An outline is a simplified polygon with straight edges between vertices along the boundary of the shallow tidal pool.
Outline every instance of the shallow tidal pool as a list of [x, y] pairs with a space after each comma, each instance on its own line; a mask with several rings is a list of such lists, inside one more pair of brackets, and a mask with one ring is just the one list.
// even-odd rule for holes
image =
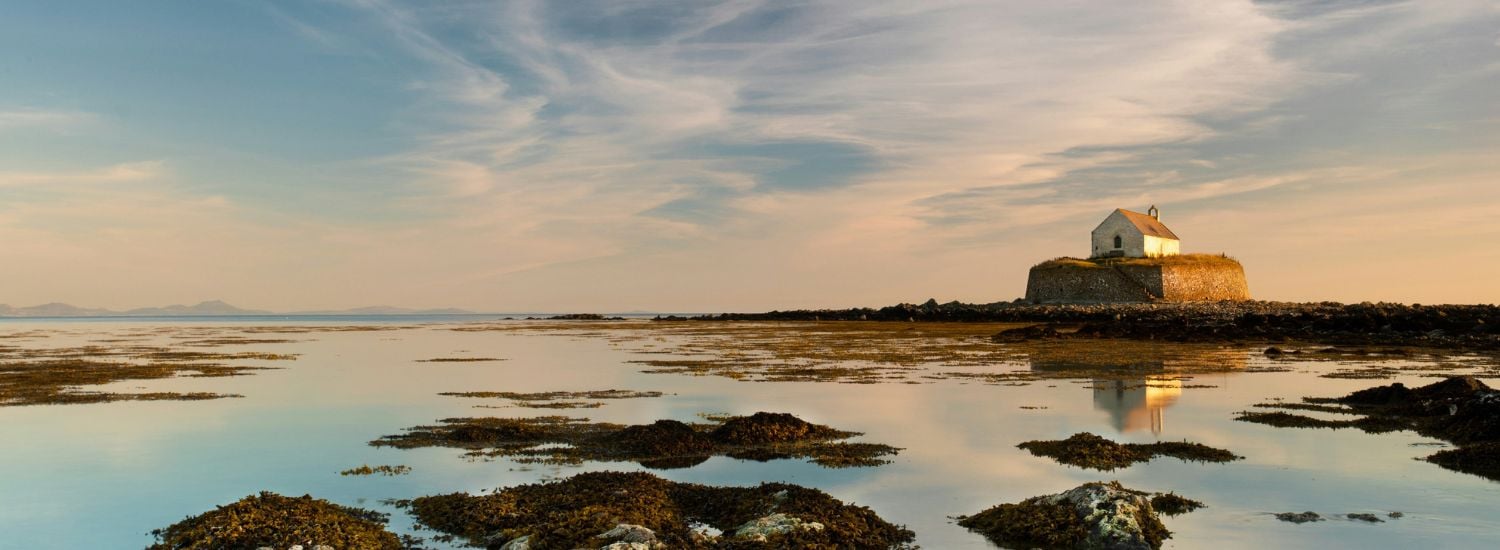
[[[261, 491], [316, 497], [391, 513], [391, 530], [432, 539], [432, 531], [414, 530], [410, 516], [382, 501], [458, 491], [476, 492], [601, 470], [646, 471], [676, 481], [735, 486], [777, 481], [816, 488], [912, 529], [923, 548], [993, 548], [983, 537], [955, 525], [953, 517], [1102, 479], [1149, 492], [1172, 492], [1201, 501], [1208, 507], [1164, 520], [1173, 533], [1167, 548], [1500, 548], [1500, 484], [1418, 460], [1448, 445], [1410, 432], [1277, 428], [1233, 420], [1256, 403], [1334, 395], [1397, 381], [1413, 386], [1434, 382], [1433, 374], [1494, 374], [1485, 357], [1264, 356], [1263, 347], [1075, 341], [1053, 344], [993, 342], [1002, 325], [923, 326], [900, 323], [740, 323], [566, 322], [374, 318], [349, 320], [0, 321], [0, 363], [25, 361], [47, 350], [150, 346], [288, 356], [296, 359], [215, 359], [224, 364], [265, 367], [236, 376], [123, 380], [85, 390], [116, 392], [208, 392], [243, 396], [193, 401], [164, 400], [0, 406], [0, 548], [142, 548], [153, 541], [150, 531]], [[886, 465], [831, 469], [800, 459], [759, 462], [719, 456], [687, 468], [649, 470], [631, 461], [558, 465], [467, 458], [462, 449], [373, 447], [369, 441], [448, 417], [564, 415], [620, 424], [646, 424], [662, 418], [701, 423], [703, 415], [746, 415], [759, 411], [790, 413], [810, 422], [865, 433], [851, 441], [889, 444], [903, 449]], [[1166, 457], [1108, 473], [1065, 466], [1016, 447], [1021, 441], [1060, 439], [1087, 431], [1121, 442], [1191, 441], [1229, 450], [1245, 459], [1226, 463], [1194, 463]], [[613, 389], [663, 393], [657, 397], [597, 400], [597, 408], [533, 409], [516, 400], [438, 395], [445, 392], [582, 392]], [[408, 465], [405, 475], [342, 476], [339, 472], [365, 465]], [[1297, 525], [1279, 521], [1273, 513], [1315, 511], [1330, 520]], [[1374, 513], [1381, 524], [1345, 519], [1349, 513]], [[1378, 371], [1383, 379], [1348, 377]]]

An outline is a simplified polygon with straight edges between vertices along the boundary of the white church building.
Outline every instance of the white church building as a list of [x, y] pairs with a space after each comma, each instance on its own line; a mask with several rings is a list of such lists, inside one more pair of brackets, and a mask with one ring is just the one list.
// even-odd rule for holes
[[1091, 258], [1127, 257], [1134, 258], [1148, 258], [1178, 255], [1180, 251], [1180, 242], [1178, 237], [1159, 220], [1159, 210], [1152, 205], [1146, 214], [1117, 208], [1091, 233], [1092, 247]]

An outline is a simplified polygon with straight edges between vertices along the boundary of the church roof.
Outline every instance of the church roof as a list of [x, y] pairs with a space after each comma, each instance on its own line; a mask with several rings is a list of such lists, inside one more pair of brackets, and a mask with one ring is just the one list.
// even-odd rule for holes
[[1145, 235], [1175, 240], [1180, 240], [1175, 234], [1157, 219], [1147, 214], [1121, 209], [1117, 209], [1123, 216]]

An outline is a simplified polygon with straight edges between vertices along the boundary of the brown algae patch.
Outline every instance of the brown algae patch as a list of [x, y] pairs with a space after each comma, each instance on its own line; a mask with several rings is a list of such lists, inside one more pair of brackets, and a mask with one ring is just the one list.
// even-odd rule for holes
[[995, 544], [1007, 548], [1073, 549], [1078, 548], [1159, 548], [1171, 533], [1160, 520], [1153, 503], [1162, 502], [1179, 514], [1201, 507], [1201, 503], [1172, 494], [1153, 494], [1125, 488], [1117, 482], [1095, 482], [1085, 484], [1062, 493], [1033, 497], [1018, 503], [1000, 504], [973, 515], [958, 518], [958, 524], [983, 535]]
[[1256, 412], [1242, 411], [1237, 414], [1235, 420], [1285, 428], [1326, 428], [1330, 429], [1357, 428], [1370, 433], [1382, 433], [1409, 429], [1406, 423], [1389, 419], [1369, 417], [1350, 420], [1330, 420], [1277, 411], [1273, 412]]
[[[1191, 342], [1104, 339], [1064, 333], [1072, 328], [1042, 330], [1044, 334], [1060, 333], [1064, 338], [1028, 338], [1020, 333], [1037, 331], [1035, 322], [977, 322], [817, 321], [811, 315], [804, 321], [610, 321], [580, 322], [548, 321], [462, 325], [449, 330], [469, 332], [497, 331], [607, 340], [612, 346], [642, 356], [630, 362], [647, 367], [641, 372], [723, 377], [758, 382], [919, 383], [926, 380], [969, 379], [991, 384], [1016, 385], [1039, 380], [1138, 378], [1143, 374], [1185, 375], [1230, 372], [1288, 372], [1292, 366], [1249, 363], [1249, 357], [1263, 355], [1260, 347], [1226, 341]], [[1433, 361], [1442, 356], [1422, 356], [1414, 353], [1359, 355], [1360, 360]], [[1445, 365], [1437, 370], [1468, 369], [1476, 365]], [[1332, 356], [1308, 352], [1304, 354], [1313, 361]], [[1288, 359], [1305, 353], [1278, 355]]]
[[1074, 548], [1087, 538], [1088, 528], [1072, 507], [1056, 504], [1036, 502], [999, 504], [974, 515], [960, 518], [959, 525], [980, 533], [999, 546], [1006, 548], [1038, 548], [1055, 549]]
[[1424, 458], [1424, 460], [1448, 469], [1480, 476], [1493, 480], [1500, 481], [1500, 442], [1491, 442], [1472, 444], [1453, 449], [1443, 450]]
[[1307, 402], [1317, 404], [1342, 404], [1363, 417], [1353, 420], [1326, 420], [1281, 412], [1265, 413], [1242, 412], [1237, 419], [1283, 427], [1357, 428], [1374, 433], [1406, 429], [1455, 444], [1458, 448], [1442, 451], [1424, 459], [1446, 468], [1495, 480], [1500, 480], [1500, 423], [1500, 391], [1495, 391], [1473, 376], [1451, 377], [1422, 387], [1410, 388], [1400, 383], [1368, 388], [1337, 398], [1306, 398]]
[[1298, 524], [1313, 522], [1325, 521], [1323, 517], [1315, 512], [1308, 511], [1302, 512], [1291, 512], [1275, 513], [1274, 516], [1280, 521]]
[[1191, 512], [1206, 506], [1200, 501], [1187, 498], [1172, 492], [1155, 494], [1151, 499], [1152, 508], [1159, 513], [1174, 516]]
[[1274, 402], [1272, 403], [1262, 403], [1251, 405], [1257, 408], [1265, 408], [1291, 410], [1297, 410], [1338, 414], [1347, 414], [1354, 415], [1361, 414], [1353, 409], [1341, 406], [1317, 403], [1286, 403]]
[[412, 471], [411, 467], [404, 465], [380, 465], [376, 466], [362, 465], [362, 466], [346, 470], [339, 472], [341, 476], [366, 476], [378, 474], [385, 476], [395, 476], [408, 474]]
[[[908, 548], [915, 537], [911, 531], [886, 522], [868, 508], [843, 503], [821, 491], [783, 483], [768, 483], [755, 487], [717, 487], [668, 481], [646, 473], [597, 472], [580, 474], [561, 481], [515, 486], [480, 495], [457, 493], [416, 498], [410, 504], [410, 512], [423, 525], [477, 547], [511, 547], [521, 540], [529, 548], [598, 548], [622, 541], [614, 537], [623, 530], [641, 533], [657, 547], [643, 542], [641, 547], [705, 549], [838, 548]], [[723, 532], [712, 536], [693, 529], [695, 525], [706, 525]]]
[[253, 345], [297, 343], [300, 340], [275, 338], [251, 338], [235, 336], [224, 336], [220, 337], [187, 340], [183, 341], [181, 345], [203, 347], [213, 347], [233, 345]]
[[1084, 468], [1107, 471], [1128, 467], [1138, 462], [1148, 461], [1158, 456], [1169, 456], [1187, 461], [1212, 462], [1227, 462], [1243, 458], [1229, 451], [1191, 442], [1160, 442], [1148, 444], [1121, 444], [1091, 433], [1086, 432], [1076, 434], [1064, 440], [1043, 440], [1022, 442], [1018, 447], [1030, 451], [1033, 455], [1051, 458], [1060, 463]]
[[196, 364], [157, 363], [139, 364], [78, 359], [52, 359], [0, 363], [0, 406], [11, 406], [53, 404], [80, 404], [135, 400], [197, 400], [236, 397], [240, 395], [203, 392], [170, 392], [126, 393], [83, 390], [84, 386], [94, 386], [129, 380], [163, 379], [180, 376], [197, 377], [218, 377], [244, 375], [264, 367], [233, 366], [214, 364]]
[[658, 391], [642, 391], [609, 389], [577, 392], [563, 392], [559, 391], [531, 393], [482, 391], [470, 392], [443, 392], [438, 395], [471, 398], [494, 398], [510, 400], [516, 406], [525, 408], [554, 409], [600, 408], [604, 404], [597, 401], [581, 401], [583, 400], [653, 398], [665, 395]]
[[555, 416], [528, 418], [448, 418], [435, 425], [411, 427], [402, 434], [385, 436], [369, 444], [405, 449], [425, 447], [449, 447], [467, 449], [467, 456], [478, 458], [508, 457], [523, 463], [574, 465], [587, 461], [633, 461], [652, 469], [688, 468], [717, 455], [758, 461], [804, 458], [827, 467], [874, 466], [890, 462], [883, 457], [896, 454], [900, 449], [883, 444], [839, 442], [861, 434], [809, 423], [789, 414], [760, 412], [750, 416], [732, 417], [715, 424], [690, 424], [672, 420], [659, 420], [651, 424], [629, 426], [607, 423], [590, 423], [586, 419]]
[[485, 357], [440, 357], [417, 360], [417, 362], [432, 363], [448, 363], [471, 362], [496, 362], [507, 360], [503, 358]]
[[285, 497], [271, 492], [263, 492], [152, 532], [157, 542], [147, 550], [253, 550], [264, 547], [287, 548], [299, 545], [307, 549], [320, 544], [342, 549], [349, 548], [381, 550], [399, 550], [404, 547], [399, 537], [383, 528], [388, 517], [378, 512], [338, 505], [306, 495], [299, 498]]

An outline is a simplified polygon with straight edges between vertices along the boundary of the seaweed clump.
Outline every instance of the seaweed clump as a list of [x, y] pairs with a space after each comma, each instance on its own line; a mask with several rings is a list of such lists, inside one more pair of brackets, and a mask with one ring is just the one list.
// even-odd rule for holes
[[1092, 482], [1058, 494], [1033, 497], [1018, 503], [999, 504], [974, 515], [957, 518], [959, 525], [980, 533], [999, 546], [1010, 548], [1070, 549], [1075, 548], [1145, 548], [1158, 549], [1172, 533], [1161, 523], [1155, 503], [1161, 502], [1177, 513], [1185, 513], [1203, 504], [1171, 493], [1153, 494], [1125, 488], [1117, 482]]
[[366, 476], [378, 474], [386, 476], [393, 476], [404, 475], [411, 472], [411, 467], [404, 465], [381, 465], [375, 466], [364, 465], [339, 472], [341, 476]]
[[202, 363], [161, 363], [139, 364], [68, 358], [0, 363], [0, 406], [12, 406], [54, 404], [85, 404], [132, 400], [141, 401], [172, 400], [203, 400], [242, 396], [235, 394], [226, 394], [206, 392], [163, 392], [129, 393], [82, 390], [83, 386], [102, 385], [125, 380], [144, 380], [169, 378], [179, 376], [202, 377], [219, 377], [243, 375], [263, 367], [232, 366]]
[[1313, 522], [1324, 521], [1323, 517], [1315, 512], [1308, 511], [1302, 512], [1294, 512], [1274, 513], [1275, 517], [1280, 521], [1298, 524]]
[[604, 403], [597, 401], [579, 401], [585, 400], [626, 399], [661, 397], [663, 393], [659, 391], [643, 391], [610, 389], [572, 392], [559, 391], [530, 393], [486, 391], [462, 392], [443, 392], [438, 395], [471, 398], [498, 398], [511, 400], [516, 406], [528, 408], [559, 409], [590, 408], [600, 408]]
[[1190, 461], [1215, 462], [1227, 462], [1242, 458], [1229, 451], [1191, 442], [1162, 442], [1147, 444], [1121, 444], [1091, 433], [1082, 432], [1063, 440], [1042, 440], [1022, 442], [1018, 447], [1030, 451], [1033, 455], [1052, 458], [1060, 463], [1085, 468], [1107, 471], [1128, 467], [1138, 462], [1144, 462], [1163, 455]]
[[1425, 460], [1451, 470], [1468, 473], [1494, 480], [1500, 480], [1500, 442], [1486, 442], [1440, 451], [1425, 458]]
[[1315, 404], [1342, 404], [1350, 413], [1364, 416], [1354, 420], [1326, 420], [1279, 412], [1269, 413], [1242, 413], [1238, 419], [1281, 427], [1322, 427], [1331, 428], [1354, 427], [1374, 433], [1406, 429], [1455, 444], [1458, 448], [1442, 451], [1424, 459], [1442, 467], [1500, 481], [1500, 405], [1500, 394], [1472, 376], [1448, 377], [1448, 379], [1412, 389], [1400, 383], [1368, 388], [1337, 398], [1308, 398], [1303, 400]]
[[1205, 506], [1203, 502], [1184, 497], [1171, 492], [1154, 495], [1151, 499], [1152, 507], [1159, 513], [1174, 516], [1189, 513]]
[[471, 458], [509, 457], [524, 463], [579, 464], [585, 461], [633, 461], [649, 468], [662, 469], [690, 467], [718, 455], [761, 461], [804, 457], [826, 467], [875, 466], [889, 462], [884, 456], [896, 454], [900, 449], [888, 445], [869, 443], [846, 443], [841, 441], [861, 434], [806, 422], [790, 414], [761, 412], [747, 417], [728, 417], [715, 424], [692, 424], [666, 419], [649, 424], [628, 426], [608, 423], [590, 423], [587, 419], [553, 416], [530, 418], [448, 418], [435, 425], [413, 427], [401, 434], [385, 436], [369, 443], [374, 446], [388, 446], [405, 449], [424, 447], [451, 447], [467, 449]]
[[809, 423], [790, 414], [781, 413], [757, 412], [750, 416], [729, 418], [710, 433], [713, 440], [720, 443], [731, 445], [758, 445], [813, 440], [841, 439], [856, 435], [852, 432], [844, 432], [825, 426]]
[[1033, 547], [1048, 548], [1073, 548], [1088, 537], [1088, 527], [1071, 506], [1049, 503], [1023, 502], [997, 505], [972, 516], [963, 517], [958, 521], [959, 525], [980, 533], [1002, 547], [1025, 548]]
[[[647, 473], [592, 472], [553, 482], [515, 486], [480, 495], [457, 493], [422, 497], [412, 500], [409, 509], [421, 524], [474, 546], [494, 547], [523, 540], [528, 548], [599, 548], [619, 541], [620, 533], [631, 532], [646, 547], [709, 549], [811, 548], [908, 548], [915, 537], [910, 530], [888, 523], [868, 508], [843, 503], [820, 491], [789, 484], [768, 483], [755, 487], [717, 487], [668, 481]], [[708, 535], [693, 528], [700, 523], [721, 530], [723, 535]]]
[[400, 550], [403, 546], [399, 537], [383, 528], [388, 516], [373, 511], [339, 505], [305, 495], [298, 498], [287, 497], [269, 492], [263, 492], [152, 532], [157, 542], [147, 550], [254, 550], [265, 547], [284, 548], [300, 545], [306, 547], [325, 545], [337, 548], [354, 548], [380, 550]]

